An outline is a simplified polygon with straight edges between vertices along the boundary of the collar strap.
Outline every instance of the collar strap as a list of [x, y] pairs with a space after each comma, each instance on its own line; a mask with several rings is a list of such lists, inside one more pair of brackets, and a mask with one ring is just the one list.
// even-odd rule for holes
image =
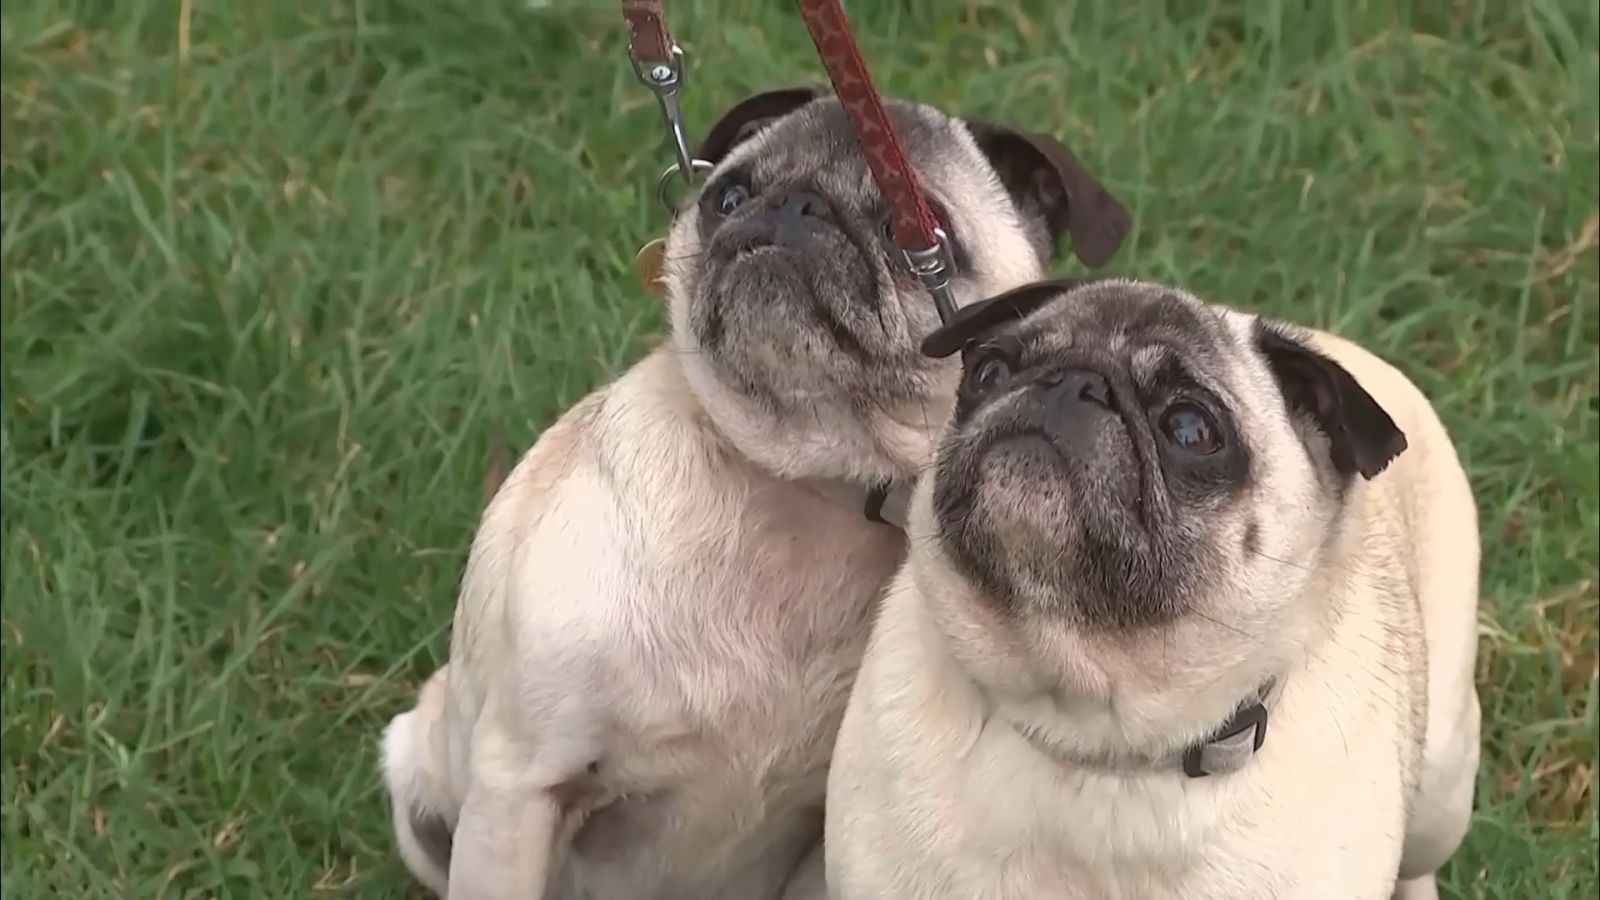
[[889, 525], [903, 531], [905, 530], [906, 502], [908, 492], [902, 487], [897, 488], [893, 482], [883, 481], [867, 489], [864, 500], [863, 513], [868, 520], [875, 523]]
[[1019, 730], [1020, 736], [1044, 754], [1069, 765], [1127, 775], [1139, 772], [1181, 770], [1186, 777], [1193, 778], [1228, 774], [1245, 768], [1264, 744], [1268, 719], [1268, 708], [1274, 704], [1277, 691], [1274, 682], [1268, 681], [1256, 695], [1243, 702], [1226, 722], [1206, 739], [1170, 756], [1150, 757], [1137, 761], [1100, 758], [1092, 759], [1072, 755], [1052, 747], [1024, 729]]
[[894, 528], [903, 532], [906, 526], [910, 494], [910, 483], [906, 481], [894, 482], [884, 481], [867, 486], [841, 479], [814, 479], [804, 482], [828, 501], [860, 511], [868, 521]]
[[1198, 778], [1235, 772], [1245, 767], [1264, 744], [1268, 722], [1267, 700], [1275, 691], [1275, 682], [1268, 681], [1256, 695], [1242, 704], [1235, 712], [1212, 736], [1186, 749], [1180, 756], [1181, 769], [1187, 777]]

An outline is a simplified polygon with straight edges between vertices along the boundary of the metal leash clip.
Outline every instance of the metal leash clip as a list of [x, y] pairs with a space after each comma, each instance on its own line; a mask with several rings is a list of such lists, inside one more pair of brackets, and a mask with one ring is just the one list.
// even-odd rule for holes
[[951, 274], [955, 268], [949, 249], [948, 239], [943, 229], [935, 228], [936, 243], [931, 247], [921, 250], [901, 249], [908, 267], [932, 296], [942, 324], [948, 322], [956, 312], [957, 307], [951, 287]]
[[[669, 213], [676, 214], [678, 201], [671, 196], [670, 189], [675, 177], [682, 171], [681, 163], [674, 162], [664, 170], [658, 180], [657, 188], [658, 200]], [[683, 179], [687, 188], [692, 189], [700, 173], [705, 173], [714, 169], [714, 165], [706, 160], [692, 159], [689, 171], [693, 174]]]
[[636, 77], [654, 94], [662, 114], [664, 126], [677, 160], [666, 169], [659, 178], [657, 188], [658, 198], [669, 211], [674, 210], [676, 204], [669, 196], [668, 187], [674, 175], [680, 175], [685, 186], [692, 189], [700, 174], [715, 167], [708, 161], [693, 159], [686, 135], [679, 98], [686, 81], [687, 68], [682, 50], [675, 43], [669, 48], [669, 58], [665, 62], [643, 63], [630, 45], [629, 55]]

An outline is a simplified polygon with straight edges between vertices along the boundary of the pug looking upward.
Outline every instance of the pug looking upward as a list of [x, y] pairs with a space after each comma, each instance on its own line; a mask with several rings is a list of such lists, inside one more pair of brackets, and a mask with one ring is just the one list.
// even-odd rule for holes
[[[423, 883], [454, 900], [556, 896], [614, 900], [753, 900], [820, 895], [822, 806], [828, 757], [878, 593], [903, 553], [903, 534], [862, 514], [867, 488], [919, 473], [931, 451], [930, 424], [943, 418], [959, 367], [921, 357], [917, 342], [938, 324], [931, 298], [902, 269], [883, 226], [887, 214], [837, 101], [798, 88], [754, 96], [719, 119], [697, 154], [717, 165], [674, 222], [666, 249], [671, 341], [562, 416], [517, 466], [483, 515], [460, 591], [448, 662], [423, 688], [416, 707], [392, 720], [383, 737], [383, 767], [403, 859]], [[949, 118], [927, 107], [893, 102], [890, 112], [954, 242], [960, 302], [1034, 279], [1064, 233], [1087, 264], [1105, 262], [1127, 231], [1128, 215], [1055, 140]]]
[[1425, 397], [1398, 371], [1351, 343], [1205, 304], [1179, 289], [1139, 281], [1039, 283], [966, 308], [925, 344], [937, 356], [968, 349], [953, 421], [913, 501], [908, 564], [888, 590], [838, 736], [827, 800], [827, 878], [836, 900], [1024, 900], [1367, 900], [1435, 896], [1434, 875], [1468, 828], [1478, 754], [1479, 710], [1474, 681], [1478, 546], [1475, 505], [1451, 441]]

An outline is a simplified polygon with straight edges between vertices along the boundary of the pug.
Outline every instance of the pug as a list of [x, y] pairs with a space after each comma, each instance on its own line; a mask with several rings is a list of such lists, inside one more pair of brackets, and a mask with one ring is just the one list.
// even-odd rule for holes
[[924, 344], [938, 358], [962, 352], [965, 366], [951, 422], [912, 504], [908, 561], [887, 591], [837, 739], [826, 804], [826, 881], [837, 900], [1052, 898], [1056, 900], [1290, 900], [1435, 897], [1435, 875], [1468, 828], [1479, 749], [1479, 706], [1473, 682], [1479, 549], [1474, 501], [1451, 441], [1425, 396], [1397, 370], [1350, 342], [1204, 303], [1180, 289], [1144, 281], [1109, 280], [1040, 282], [965, 308]]
[[[672, 333], [663, 346], [559, 418], [511, 472], [484, 512], [460, 587], [448, 662], [424, 685], [414, 708], [393, 718], [382, 738], [382, 767], [402, 859], [421, 882], [450, 899], [574, 897], [602, 900], [759, 900], [823, 895], [821, 839], [828, 759], [877, 598], [902, 557], [905, 540], [885, 499], [927, 466], [937, 424], [953, 399], [959, 366], [920, 355], [917, 343], [939, 324], [932, 300], [896, 258], [886, 210], [837, 101], [807, 87], [756, 94], [719, 118], [695, 154], [715, 166], [678, 212], [666, 241], [664, 277]], [[1085, 264], [1105, 263], [1128, 232], [1129, 215], [1060, 142], [1038, 134], [949, 117], [928, 106], [892, 101], [889, 111], [952, 240], [959, 304], [1036, 279], [1065, 236]]]

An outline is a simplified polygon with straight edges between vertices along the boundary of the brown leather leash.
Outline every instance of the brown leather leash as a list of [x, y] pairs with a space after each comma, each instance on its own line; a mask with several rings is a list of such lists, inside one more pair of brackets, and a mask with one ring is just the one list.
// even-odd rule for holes
[[662, 0], [620, 0], [629, 35], [629, 55], [636, 76], [655, 96], [663, 117], [663, 122], [677, 160], [662, 173], [658, 182], [658, 192], [664, 205], [672, 207], [666, 191], [673, 176], [680, 175], [685, 184], [692, 185], [699, 174], [714, 168], [709, 162], [693, 159], [684, 127], [679, 98], [686, 82], [687, 68], [684, 53], [672, 38], [666, 24]]
[[[876, 89], [839, 0], [795, 0], [836, 93], [849, 118], [858, 143], [882, 195], [890, 205], [894, 238], [910, 271], [931, 294], [942, 321], [946, 321], [956, 312], [950, 281], [954, 268], [946, 235], [905, 152]], [[667, 28], [662, 0], [621, 0], [622, 12], [629, 34], [629, 55], [638, 79], [655, 94], [677, 160], [662, 173], [657, 186], [664, 203], [668, 185], [675, 174], [690, 186], [711, 163], [691, 158], [679, 100], [687, 75], [686, 59]]]

